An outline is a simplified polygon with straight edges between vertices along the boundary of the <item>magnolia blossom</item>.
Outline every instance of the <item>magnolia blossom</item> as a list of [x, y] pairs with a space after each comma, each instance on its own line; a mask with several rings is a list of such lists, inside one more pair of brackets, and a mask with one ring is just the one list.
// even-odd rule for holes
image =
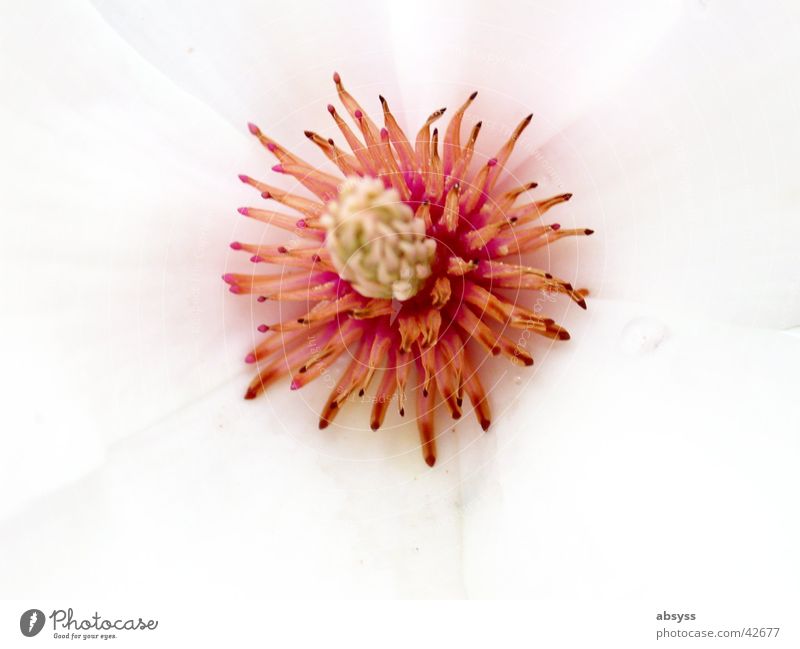
[[[262, 3], [62, 2], [7, 8], [2, 25], [2, 235], [5, 290], [3, 325], [5, 407], [0, 466], [0, 594], [6, 597], [228, 591], [244, 596], [575, 597], [667, 598], [687, 591], [710, 597], [746, 591], [796, 597], [800, 574], [797, 506], [800, 410], [796, 398], [800, 316], [795, 165], [799, 149], [797, 13], [788, 2], [738, 6], [725, 3], [440, 2]], [[245, 125], [251, 120], [297, 150], [309, 145], [302, 129], [327, 133], [334, 68], [371, 113], [380, 114], [379, 92], [390, 99], [397, 121], [410, 128], [423, 122], [431, 106], [457, 107], [473, 89], [481, 93], [483, 128], [475, 160], [488, 161], [528, 112], [535, 120], [509, 171], [518, 184], [536, 181], [543, 195], [574, 194], [558, 215], [562, 227], [593, 227], [591, 246], [568, 241], [545, 258], [558, 277], [591, 290], [588, 312], [571, 309], [565, 296], [547, 295], [534, 305], [570, 330], [569, 345], [521, 338], [538, 360], [530, 372], [496, 365], [484, 381], [494, 401], [491, 432], [468, 418], [440, 426], [440, 459], [432, 469], [420, 462], [415, 427], [392, 412], [379, 432], [365, 425], [371, 404], [354, 404], [323, 432], [317, 426], [318, 410], [337, 375], [295, 393], [285, 383], [253, 402], [240, 399], [249, 374], [241, 353], [256, 342], [262, 313], [226, 292], [218, 276], [244, 267], [226, 243], [271, 236], [234, 212], [250, 195], [235, 175], [267, 166]]]

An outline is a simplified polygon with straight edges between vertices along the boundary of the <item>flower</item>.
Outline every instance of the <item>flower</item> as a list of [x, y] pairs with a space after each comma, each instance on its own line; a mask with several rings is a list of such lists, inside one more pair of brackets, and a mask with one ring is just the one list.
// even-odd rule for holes
[[[797, 596], [800, 527], [796, 523], [799, 340], [785, 331], [800, 324], [796, 171], [800, 49], [789, 4], [698, 2], [363, 2], [257, 2], [201, 3], [45, 1], [10, 5], [0, 26], [4, 67], [2, 186], [4, 419], [0, 447], [0, 583], [5, 597], [151, 596], [153, 589], [176, 596], [279, 598], [504, 597], [681, 600], [688, 587], [711, 598], [763, 591], [788, 601]], [[455, 435], [441, 435], [436, 469], [419, 462], [415, 428], [380, 435], [344, 428], [369, 415], [368, 404], [355, 404], [339, 416], [337, 434], [318, 434], [315, 409], [296, 406], [302, 397], [323, 404], [328, 387], [318, 381], [298, 393], [278, 389], [253, 404], [238, 400], [251, 368], [240, 360], [255, 331], [246, 299], [232, 299], [219, 280], [220, 267], [248, 262], [219, 242], [260, 239], [260, 222], [225, 217], [234, 201], [247, 205], [252, 188], [230, 186], [236, 170], [260, 171], [266, 158], [240, 125], [253, 116], [278, 140], [313, 149], [298, 127], [323, 131], [332, 89], [322, 82], [331, 66], [348, 70], [348, 85], [376, 116], [382, 91], [402, 124], [422, 124], [424, 106], [456, 106], [476, 88], [484, 124], [474, 157], [486, 161], [529, 106], [537, 113], [515, 154], [517, 178], [539, 180], [542, 195], [575, 192], [557, 218], [565, 228], [578, 216], [599, 231], [591, 242], [575, 239], [553, 247], [548, 267], [593, 291], [588, 313], [562, 300], [547, 308], [574, 335], [571, 343], [548, 346], [518, 386], [516, 368], [505, 362], [491, 369], [492, 434], [464, 416]], [[383, 427], [398, 420], [392, 408]]]
[[[243, 174], [239, 179], [261, 191], [261, 196], [296, 210], [298, 216], [252, 207], [239, 208], [240, 214], [298, 234], [304, 244], [292, 247], [233, 242], [230, 248], [250, 254], [252, 262], [280, 265], [291, 273], [222, 275], [234, 294], [258, 294], [260, 300], [303, 301], [309, 309], [304, 315], [257, 328], [265, 336], [246, 357], [247, 363], [257, 363], [260, 371], [250, 384], [244, 398], [253, 399], [275, 380], [290, 373], [293, 391], [326, 374], [332, 362], [346, 352], [352, 357], [320, 414], [319, 428], [328, 427], [353, 393], [362, 396], [380, 373], [369, 426], [377, 431], [396, 393], [399, 413], [404, 416], [411, 369], [417, 373], [417, 421], [424, 460], [431, 467], [436, 461], [435, 413], [441, 399], [453, 419], [461, 418], [465, 393], [484, 431], [491, 423], [489, 399], [478, 374], [488, 355], [503, 354], [516, 364], [530, 366], [534, 361], [524, 342], [509, 335], [512, 329], [529, 331], [554, 340], [569, 340], [568, 332], [552, 320], [504, 295], [504, 288], [566, 294], [584, 309], [586, 292], [542, 269], [520, 263], [523, 256], [569, 236], [592, 235], [588, 228], [561, 229], [558, 223], [540, 224], [541, 216], [573, 196], [567, 193], [519, 204], [518, 200], [538, 185], [534, 182], [498, 189], [515, 145], [534, 115], [523, 118], [497, 153], [484, 164], [471, 165], [482, 122], [477, 122], [462, 145], [462, 120], [479, 93], [473, 92], [454, 114], [441, 138], [435, 124], [447, 109], [434, 110], [417, 133], [413, 146], [381, 95], [385, 126], [379, 129], [343, 85], [339, 73], [333, 73], [338, 96], [361, 132], [359, 138], [331, 104], [328, 109], [351, 151], [309, 130], [304, 133], [338, 167], [343, 179], [326, 173], [290, 152], [251, 123], [248, 129], [279, 162], [272, 171], [289, 175], [318, 198], [314, 201], [276, 188]], [[403, 302], [395, 315], [391, 300]]]

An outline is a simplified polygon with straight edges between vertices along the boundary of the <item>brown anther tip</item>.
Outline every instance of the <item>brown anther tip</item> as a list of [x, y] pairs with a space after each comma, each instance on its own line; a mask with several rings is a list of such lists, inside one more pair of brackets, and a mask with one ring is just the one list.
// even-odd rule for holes
[[570, 340], [570, 335], [567, 331], [563, 330], [562, 330], [558, 332], [558, 339], [563, 341]]
[[405, 413], [405, 412], [404, 408], [400, 408], [399, 413], [401, 417], [404, 417]]
[[341, 78], [338, 72], [334, 72], [333, 75], [333, 79], [334, 83], [339, 84], [341, 83]]
[[327, 107], [328, 112], [333, 115], [335, 112], [335, 108], [332, 104], [328, 104]]
[[312, 131], [306, 130], [305, 129], [304, 134], [305, 136], [310, 139], [313, 138], [314, 134]]
[[488, 419], [482, 419], [480, 423], [481, 426], [484, 431], [488, 430], [492, 422]]
[[571, 193], [565, 193], [563, 196], [564, 201], [568, 201], [572, 198], [573, 194]]
[[492, 355], [499, 355], [501, 352], [501, 348], [498, 346], [494, 346], [491, 351]]
[[321, 418], [319, 422], [318, 426], [320, 430], [324, 429], [328, 427], [329, 423], [326, 419]]
[[527, 185], [528, 190], [529, 189], [533, 189], [539, 186], [537, 182], [532, 182]]
[[303, 366], [299, 369], [299, 373], [302, 374], [306, 372], [307, 371], [307, 367], [305, 366]]
[[379, 100], [382, 105], [386, 103], [386, 102], [385, 98], [381, 95], [379, 95]]
[[429, 393], [430, 392], [426, 389], [423, 389], [422, 392], [423, 397], [428, 397]]
[[244, 399], [249, 400], [250, 400], [254, 399], [257, 395], [256, 391], [252, 389], [248, 389], [244, 395]]
[[475, 99], [477, 97], [478, 93], [478, 91], [474, 91], [469, 97], [469, 98], [471, 101]]
[[571, 291], [573, 290], [573, 286], [568, 282], [563, 282], [562, 284], [563, 286], [566, 290]]
[[584, 232], [585, 235], [590, 235], [594, 233], [594, 230], [590, 229], [585, 229]]
[[552, 274], [548, 273], [545, 273], [545, 278], [548, 279], [553, 279], [553, 278]]
[[524, 364], [529, 367], [533, 365], [535, 360], [531, 357], [525, 357], [523, 360]]
[[581, 308], [585, 310], [587, 309], [587, 305], [584, 299], [582, 298], [581, 298], [575, 302], [581, 307]]
[[432, 467], [435, 465], [436, 459], [435, 455], [431, 454], [426, 454], [425, 456], [425, 460], [426, 464], [430, 467]]
[[452, 413], [452, 419], [457, 420], [461, 418], [461, 413], [457, 412], [456, 413]]
[[510, 223], [516, 223], [518, 221], [518, 217], [511, 217], [509, 220]]
[[365, 393], [365, 391], [363, 388], [359, 390], [358, 395], [359, 397], [363, 397]]
[[372, 421], [370, 424], [370, 426], [371, 430], [376, 431], [379, 429], [380, 425], [377, 421]]
[[264, 199], [270, 199], [271, 197], [271, 195], [269, 191], [265, 191], [261, 193], [261, 197]]
[[463, 404], [463, 398], [458, 397], [460, 398], [455, 399], [457, 404], [460, 408]]

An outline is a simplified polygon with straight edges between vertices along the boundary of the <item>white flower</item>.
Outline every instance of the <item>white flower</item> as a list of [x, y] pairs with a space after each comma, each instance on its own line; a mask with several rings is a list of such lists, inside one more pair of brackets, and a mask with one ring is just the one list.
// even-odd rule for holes
[[[5, 402], [0, 467], [0, 595], [14, 597], [116, 593], [234, 591], [240, 595], [632, 597], [759, 592], [785, 599], [798, 593], [798, 404], [796, 396], [800, 341], [784, 331], [800, 323], [800, 274], [797, 267], [798, 49], [793, 9], [783, 4], [491, 2], [275, 3], [55, 2], [7, 7], [0, 27], [3, 149], [0, 188], [4, 275], [3, 353]], [[501, 377], [493, 432], [485, 435], [466, 417], [457, 436], [444, 432], [442, 460], [433, 471], [419, 462], [413, 425], [377, 433], [361, 430], [362, 413], [339, 417], [337, 427], [320, 436], [315, 414], [329, 384], [299, 394], [275, 389], [261, 403], [243, 404], [241, 352], [252, 343], [231, 320], [258, 323], [218, 282], [228, 262], [225, 244], [250, 227], [234, 214], [246, 193], [234, 176], [264, 163], [244, 125], [252, 119], [286, 145], [304, 144], [301, 128], [329, 131], [324, 82], [335, 67], [359, 96], [384, 94], [403, 123], [419, 124], [431, 106], [455, 106], [465, 93], [477, 89], [488, 112], [476, 155], [491, 156], [521, 113], [535, 118], [514, 158], [520, 180], [575, 194], [564, 217], [597, 230], [590, 245], [564, 246], [548, 264], [593, 292], [584, 318], [572, 318], [566, 302], [554, 305], [574, 338], [567, 347], [536, 347], [534, 371]]]

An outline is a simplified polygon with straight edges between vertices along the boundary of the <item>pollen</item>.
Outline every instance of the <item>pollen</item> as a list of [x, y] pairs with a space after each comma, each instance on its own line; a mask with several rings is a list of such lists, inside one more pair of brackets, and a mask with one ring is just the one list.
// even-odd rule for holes
[[551, 210], [571, 200], [570, 192], [532, 200], [528, 193], [538, 188], [535, 180], [515, 187], [504, 174], [516, 143], [534, 116], [524, 117], [495, 155], [482, 162], [474, 158], [482, 121], [462, 130], [462, 124], [478, 93], [470, 94], [440, 131], [438, 126], [447, 109], [434, 110], [412, 139], [400, 126], [384, 97], [379, 97], [384, 119], [379, 128], [334, 74], [334, 84], [345, 115], [331, 104], [327, 108], [342, 143], [308, 130], [304, 134], [337, 171], [331, 174], [293, 153], [250, 123], [249, 131], [277, 161], [272, 171], [303, 187], [303, 195], [242, 174], [239, 179], [256, 190], [268, 207], [239, 207], [239, 214], [287, 232], [287, 241], [281, 246], [233, 241], [230, 249], [248, 255], [254, 271], [222, 275], [232, 294], [254, 296], [259, 304], [268, 301], [298, 302], [305, 307], [303, 315], [278, 322], [260, 322], [256, 328], [260, 339], [244, 358], [258, 369], [244, 396], [253, 399], [278, 380], [288, 377], [290, 390], [299, 390], [328, 372], [339, 357], [350, 358], [321, 411], [318, 426], [325, 429], [350, 400], [371, 390], [370, 429], [380, 429], [393, 402], [401, 417], [414, 412], [424, 462], [433, 467], [437, 459], [436, 419], [472, 414], [485, 431], [491, 426], [491, 406], [479, 373], [487, 357], [503, 356], [519, 367], [533, 366], [534, 358], [517, 329], [555, 341], [569, 340], [568, 331], [530, 305], [532, 293], [561, 294], [585, 310], [588, 291], [553, 275], [548, 269], [520, 263], [562, 239], [592, 235], [593, 230], [542, 222]]

